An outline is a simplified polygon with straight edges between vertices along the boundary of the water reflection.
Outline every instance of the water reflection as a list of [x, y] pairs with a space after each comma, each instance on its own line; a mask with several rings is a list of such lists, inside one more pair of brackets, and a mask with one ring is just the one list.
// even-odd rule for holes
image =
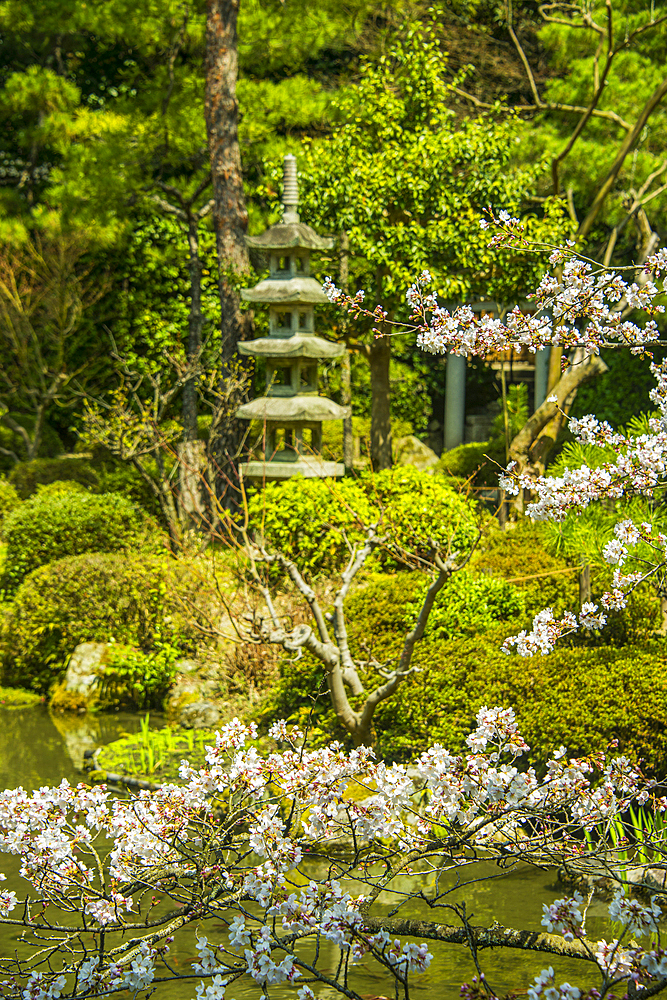
[[84, 751], [115, 740], [125, 732], [137, 732], [140, 727], [139, 717], [128, 713], [117, 713], [101, 715], [63, 716], [51, 715], [44, 705], [30, 708], [0, 708], [0, 782], [2, 788], [12, 788], [21, 785], [29, 791], [44, 785], [57, 785], [64, 778], [75, 784], [82, 780], [81, 770]]

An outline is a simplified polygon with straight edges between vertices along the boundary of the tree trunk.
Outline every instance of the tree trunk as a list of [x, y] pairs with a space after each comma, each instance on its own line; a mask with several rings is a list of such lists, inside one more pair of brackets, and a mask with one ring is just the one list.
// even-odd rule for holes
[[[198, 439], [198, 413], [196, 380], [193, 376], [184, 386], [182, 404], [183, 437], [179, 450], [179, 469], [180, 503], [183, 519], [193, 527], [199, 526], [205, 514], [203, 479], [206, 463], [204, 442]], [[201, 284], [202, 266], [199, 254], [199, 221], [190, 211], [188, 221], [188, 228], [190, 291], [190, 304], [187, 352], [187, 360], [193, 366], [197, 360], [201, 349], [203, 319], [201, 309]]]
[[[527, 471], [537, 475], [543, 475], [548, 455], [555, 442], [551, 435], [560, 415], [557, 406], [564, 408], [568, 400], [585, 381], [608, 370], [607, 366], [598, 355], [593, 355], [583, 362], [569, 368], [554, 387], [551, 395], [534, 413], [515, 437], [510, 445], [510, 458], [519, 464], [519, 471]], [[557, 402], [549, 402], [555, 395]]]
[[[235, 286], [237, 279], [249, 270], [249, 259], [244, 237], [247, 226], [247, 213], [244, 196], [241, 160], [238, 142], [238, 105], [236, 90], [238, 72], [237, 25], [240, 0], [207, 0], [206, 49], [206, 94], [205, 107], [214, 200], [213, 214], [219, 265], [219, 289], [221, 308], [221, 348], [222, 378], [228, 377], [234, 365], [237, 341], [251, 338], [253, 329], [252, 313], [241, 311], [239, 296]], [[234, 462], [238, 455], [244, 425], [238, 420], [226, 421], [217, 439], [215, 459], [218, 465], [221, 482], [234, 477]]]
[[[201, 310], [201, 282], [202, 266], [199, 254], [198, 221], [191, 213], [188, 222], [188, 234], [189, 254], [188, 267], [190, 279], [190, 303], [187, 354], [187, 360], [191, 365], [197, 359], [201, 346], [203, 320]], [[183, 441], [196, 441], [198, 437], [197, 419], [198, 415], [196, 381], [193, 377], [184, 385], [182, 403], [183, 433]]]
[[[548, 398], [533, 414], [511, 442], [509, 456], [516, 464], [514, 471], [518, 473], [527, 472], [536, 476], [544, 475], [548, 457], [556, 442], [557, 435], [564, 423], [568, 411], [578, 387], [589, 379], [607, 371], [607, 366], [598, 355], [592, 355], [588, 359], [570, 367], [557, 382]], [[524, 492], [522, 489], [514, 499], [513, 505], [517, 511], [523, 511], [524, 503]], [[565, 416], [559, 411], [558, 407], [565, 411]], [[555, 397], [557, 402], [550, 401]]]
[[[352, 471], [353, 467], [354, 452], [353, 445], [353, 427], [351, 415], [343, 419], [343, 461], [346, 472]], [[346, 351], [341, 360], [341, 380], [342, 386], [341, 401], [344, 406], [351, 406], [351, 361], [349, 351]]]
[[389, 337], [381, 337], [373, 341], [369, 351], [371, 382], [371, 425], [370, 439], [372, 468], [377, 472], [392, 467], [390, 384], [391, 341]]
[[590, 563], [584, 558], [582, 558], [579, 575], [579, 604], [581, 609], [583, 605], [590, 602], [592, 594], [591, 585]]

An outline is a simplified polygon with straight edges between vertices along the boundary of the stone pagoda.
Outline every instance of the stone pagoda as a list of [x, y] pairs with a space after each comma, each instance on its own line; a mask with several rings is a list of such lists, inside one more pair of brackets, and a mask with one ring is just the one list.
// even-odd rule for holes
[[269, 336], [238, 344], [239, 353], [265, 359], [266, 368], [266, 394], [238, 408], [236, 415], [241, 419], [261, 421], [265, 425], [264, 459], [250, 460], [240, 466], [243, 477], [271, 480], [284, 479], [299, 474], [309, 477], [333, 477], [345, 475], [344, 464], [322, 459], [322, 421], [339, 420], [349, 416], [350, 409], [318, 394], [318, 362], [341, 357], [346, 348], [316, 336], [314, 326], [314, 306], [328, 301], [319, 283], [309, 275], [311, 252], [332, 249], [335, 240], [321, 237], [299, 219], [296, 159], [292, 154], [284, 157], [283, 221], [257, 237], [246, 237], [247, 246], [267, 253], [269, 261], [269, 277], [240, 293], [246, 301], [269, 306]]

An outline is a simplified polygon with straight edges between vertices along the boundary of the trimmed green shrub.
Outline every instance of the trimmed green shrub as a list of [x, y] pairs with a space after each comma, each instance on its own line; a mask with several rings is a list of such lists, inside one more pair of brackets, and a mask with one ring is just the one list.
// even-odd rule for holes
[[460, 445], [453, 449], [442, 453], [435, 471], [464, 480], [474, 477], [474, 484], [478, 486], [498, 487], [499, 466], [506, 465], [505, 444], [504, 439], [496, 439], [482, 442], [474, 442]]
[[555, 613], [559, 615], [575, 607], [578, 600], [578, 568], [571, 565], [561, 556], [557, 556], [548, 550], [545, 544], [545, 530], [543, 525], [532, 523], [528, 518], [523, 518], [506, 531], [494, 530], [490, 532], [471, 560], [470, 572], [486, 574], [501, 579], [509, 580], [524, 593], [527, 613], [533, 615], [545, 607], [552, 607]]
[[79, 643], [90, 641], [114, 641], [149, 653], [165, 643], [187, 652], [195, 652], [199, 635], [183, 613], [178, 593], [197, 599], [197, 591], [201, 584], [195, 571], [187, 564], [164, 557], [92, 553], [63, 559], [41, 567], [29, 575], [20, 586], [12, 603], [6, 606], [0, 639], [2, 651], [2, 683], [46, 692], [51, 684], [62, 676], [67, 657]]
[[91, 490], [96, 490], [99, 484], [98, 477], [88, 461], [82, 458], [71, 457], [61, 458], [40, 458], [29, 461], [20, 462], [14, 466], [9, 475], [9, 480], [15, 487], [20, 497], [26, 499], [35, 493], [39, 484], [46, 485], [58, 480], [72, 480], [80, 483]]
[[148, 653], [123, 644], [115, 644], [110, 651], [109, 658], [105, 665], [103, 677], [98, 696], [99, 706], [106, 709], [120, 707], [144, 709], [149, 708], [160, 708], [174, 678], [176, 670], [175, 664], [181, 654], [178, 648], [162, 644], [155, 650]]
[[8, 515], [20, 505], [21, 500], [14, 486], [4, 478], [0, 478], [0, 538], [4, 538], [4, 522]]
[[[425, 639], [415, 652], [414, 663], [421, 668], [404, 682], [397, 694], [378, 705], [374, 719], [378, 755], [387, 760], [410, 760], [426, 746], [438, 742], [453, 752], [465, 752], [465, 739], [473, 726], [476, 713], [484, 705], [501, 705], [514, 708], [523, 735], [531, 748], [527, 760], [541, 768], [555, 748], [564, 745], [572, 757], [587, 754], [617, 739], [621, 750], [636, 760], [643, 759], [647, 772], [658, 777], [667, 776], [667, 643], [656, 639], [651, 647], [557, 648], [551, 655], [525, 658], [502, 653], [501, 644], [508, 631], [505, 625], [480, 636], [442, 641]], [[299, 660], [283, 664], [281, 684], [266, 712], [311, 722], [324, 738], [349, 739], [331, 711], [322, 664], [308, 654]], [[373, 651], [379, 660], [393, 652], [391, 642]], [[365, 678], [367, 689], [381, 681], [378, 675]]]
[[[309, 574], [337, 572], [342, 568], [349, 553], [345, 540], [357, 545], [363, 537], [363, 526], [379, 521], [379, 534], [386, 534], [392, 545], [407, 553], [405, 563], [413, 556], [424, 556], [431, 547], [431, 542], [461, 550], [468, 548], [477, 534], [475, 506], [459, 495], [441, 478], [405, 466], [375, 474], [364, 474], [358, 480], [346, 479], [342, 481], [294, 478], [282, 483], [271, 483], [251, 498], [249, 505], [251, 524], [265, 539], [268, 545], [292, 559]], [[398, 560], [390, 550], [379, 550], [377, 558], [382, 566], [395, 566]]]
[[36, 491], [36, 495], [40, 497], [60, 495], [66, 493], [88, 493], [90, 492], [86, 486], [74, 480], [55, 480], [54, 482], [46, 484], [38, 484]]
[[[462, 571], [456, 574], [440, 592], [429, 617], [427, 634], [440, 639], [462, 636], [474, 636], [484, 633], [499, 622], [511, 622], [525, 617], [525, 599], [523, 593], [513, 585], [488, 576], [476, 577]], [[423, 584], [417, 599], [407, 605], [408, 621], [415, 621], [421, 607], [427, 584]]]
[[[92, 444], [90, 464], [98, 482], [97, 492], [109, 493], [114, 492], [121, 493], [144, 509], [158, 522], [162, 522], [163, 515], [155, 493], [133, 465], [114, 456], [109, 450], [99, 443]], [[154, 466], [154, 459], [146, 456], [145, 463], [148, 470], [157, 474], [157, 470]]]
[[130, 501], [118, 494], [93, 494], [59, 490], [54, 492], [39, 493], [21, 505], [5, 521], [5, 532], [7, 551], [3, 584], [7, 590], [13, 591], [27, 574], [38, 567], [63, 557], [91, 551], [105, 552], [122, 550], [134, 540], [143, 520], [137, 509]]
[[498, 629], [479, 637], [433, 644], [419, 651], [417, 661], [423, 668], [403, 685], [399, 696], [380, 704], [375, 719], [379, 749], [383, 756], [410, 757], [420, 745], [435, 741], [461, 751], [477, 711], [483, 704], [512, 706], [531, 750], [530, 761], [542, 766], [552, 750], [564, 744], [572, 756], [587, 754], [617, 738], [624, 752], [635, 758], [643, 758], [652, 775], [667, 775], [667, 648], [664, 642], [656, 642], [653, 648], [557, 648], [551, 655], [523, 658], [502, 653], [501, 643], [508, 630]]

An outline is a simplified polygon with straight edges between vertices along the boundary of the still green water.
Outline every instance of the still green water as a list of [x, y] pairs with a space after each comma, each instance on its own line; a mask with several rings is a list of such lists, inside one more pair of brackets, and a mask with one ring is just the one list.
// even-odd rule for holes
[[[42, 707], [26, 709], [0, 709], [0, 774], [3, 788], [21, 786], [28, 790], [58, 783], [64, 778], [74, 784], [84, 779], [81, 771], [84, 750], [107, 743], [127, 732], [139, 731], [140, 717], [123, 713], [90, 717], [53, 717]], [[543, 904], [565, 894], [552, 872], [536, 872], [527, 868], [517, 869], [500, 877], [496, 868], [482, 865], [474, 873], [468, 868], [467, 878], [486, 878], [453, 893], [452, 902], [465, 900], [472, 923], [482, 926], [497, 922], [520, 929], [539, 929]], [[517, 951], [503, 950], [480, 953], [479, 957], [488, 981], [499, 995], [507, 990], [524, 991], [542, 967], [552, 965], [561, 979], [580, 986], [597, 986], [596, 976], [587, 964]], [[413, 977], [412, 995], [452, 1000], [459, 995], [460, 984], [471, 979], [476, 971], [464, 947], [430, 944], [435, 959], [425, 974]], [[350, 985], [367, 999], [394, 995], [390, 981], [363, 963], [356, 967]], [[197, 960], [193, 934], [180, 936], [172, 945], [171, 960], [176, 968], [190, 973], [190, 962]], [[603, 903], [593, 903], [587, 916], [587, 930], [591, 940], [613, 937]], [[159, 985], [154, 995], [161, 1000], [189, 1000], [194, 997], [196, 981]], [[17, 859], [4, 855], [0, 859], [0, 870], [8, 875], [3, 887], [25, 893], [25, 884], [19, 879]], [[262, 996], [262, 990], [248, 977], [228, 991], [228, 1000], [249, 1000]], [[0, 954], [11, 954], [15, 948], [18, 935], [12, 929], [0, 926]], [[217, 925], [209, 923], [201, 930], [212, 942], [226, 940], [226, 926], [221, 922]], [[403, 915], [448, 921], [446, 910], [437, 915], [427, 913], [416, 904], [401, 911]], [[296, 998], [296, 988], [271, 988], [271, 996]], [[317, 996], [331, 1000], [338, 995], [328, 988], [315, 988]], [[338, 952], [332, 945], [326, 954], [333, 972]]]

